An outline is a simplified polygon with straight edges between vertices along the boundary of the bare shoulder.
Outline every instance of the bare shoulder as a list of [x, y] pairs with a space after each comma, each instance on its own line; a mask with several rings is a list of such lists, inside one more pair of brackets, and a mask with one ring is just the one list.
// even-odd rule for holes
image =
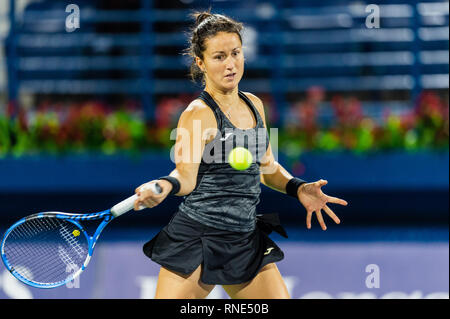
[[180, 120], [187, 121], [199, 120], [203, 123], [209, 127], [213, 124], [215, 124], [215, 118], [213, 112], [210, 107], [206, 105], [203, 101], [199, 99], [195, 99], [188, 105], [181, 115]]
[[184, 113], [186, 113], [190, 115], [200, 116], [204, 115], [208, 113], [208, 110], [212, 113], [211, 109], [200, 99], [196, 99], [192, 101], [183, 112]]
[[247, 92], [243, 92], [251, 101], [257, 109], [264, 121], [265, 121], [265, 112], [263, 103], [261, 99], [255, 95], [251, 93]]
[[262, 103], [261, 99], [252, 93], [248, 92], [242, 92], [255, 104], [262, 105]]

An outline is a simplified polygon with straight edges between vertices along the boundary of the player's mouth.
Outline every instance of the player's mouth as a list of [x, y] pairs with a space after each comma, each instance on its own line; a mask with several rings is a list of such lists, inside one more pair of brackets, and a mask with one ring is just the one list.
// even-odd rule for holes
[[227, 75], [224, 77], [228, 80], [234, 80], [234, 79], [236, 75], [236, 73], [231, 73]]

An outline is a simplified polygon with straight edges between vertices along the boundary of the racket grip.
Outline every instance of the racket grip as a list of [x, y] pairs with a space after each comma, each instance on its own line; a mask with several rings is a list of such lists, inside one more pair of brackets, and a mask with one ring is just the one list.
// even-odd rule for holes
[[[111, 208], [111, 214], [115, 217], [117, 217], [133, 209], [134, 208], [134, 204], [137, 198], [137, 194], [133, 194], [135, 195], [131, 196], [124, 200], [120, 202]], [[154, 183], [149, 185], [142, 188], [143, 190], [150, 189], [153, 193], [158, 194], [162, 192], [162, 189], [158, 183]], [[140, 205], [139, 210], [146, 208], [146, 206], [144, 206]]]

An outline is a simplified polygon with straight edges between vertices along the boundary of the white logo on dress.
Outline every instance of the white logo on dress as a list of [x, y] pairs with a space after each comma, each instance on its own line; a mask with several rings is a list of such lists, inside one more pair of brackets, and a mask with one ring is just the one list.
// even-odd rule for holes
[[227, 133], [226, 132], [225, 137], [219, 139], [222, 141], [224, 141], [228, 139], [228, 136], [229, 138], [232, 134], [233, 136], [233, 133]]
[[275, 247], [271, 247], [269, 248], [268, 248], [264, 254], [265, 255], [271, 254], [270, 253], [274, 248]]

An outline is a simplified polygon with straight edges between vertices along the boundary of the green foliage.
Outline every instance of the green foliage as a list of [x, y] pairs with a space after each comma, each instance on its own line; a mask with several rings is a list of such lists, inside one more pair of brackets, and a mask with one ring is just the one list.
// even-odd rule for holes
[[[129, 109], [123, 108], [113, 111], [100, 103], [90, 102], [84, 104], [52, 108], [46, 107], [27, 113], [22, 111], [15, 119], [0, 115], [0, 157], [11, 156], [16, 157], [33, 154], [101, 153], [109, 155], [121, 152], [136, 153], [153, 150], [168, 150], [175, 142], [169, 138], [174, 125], [173, 118], [178, 118], [183, 102], [169, 100], [172, 104], [165, 101], [162, 120], [151, 123], [146, 122], [141, 112], [137, 109]], [[357, 100], [335, 99], [335, 118], [331, 126], [326, 127], [317, 122], [312, 115], [315, 108], [310, 106], [304, 118], [308, 119], [307, 126], [287, 126], [278, 130], [278, 149], [292, 159], [298, 159], [303, 151], [349, 151], [357, 154], [384, 151], [402, 151], [413, 152], [423, 150], [449, 150], [449, 129], [448, 106], [433, 94], [424, 93], [410, 113], [401, 115], [387, 113], [382, 122], [363, 116]]]

